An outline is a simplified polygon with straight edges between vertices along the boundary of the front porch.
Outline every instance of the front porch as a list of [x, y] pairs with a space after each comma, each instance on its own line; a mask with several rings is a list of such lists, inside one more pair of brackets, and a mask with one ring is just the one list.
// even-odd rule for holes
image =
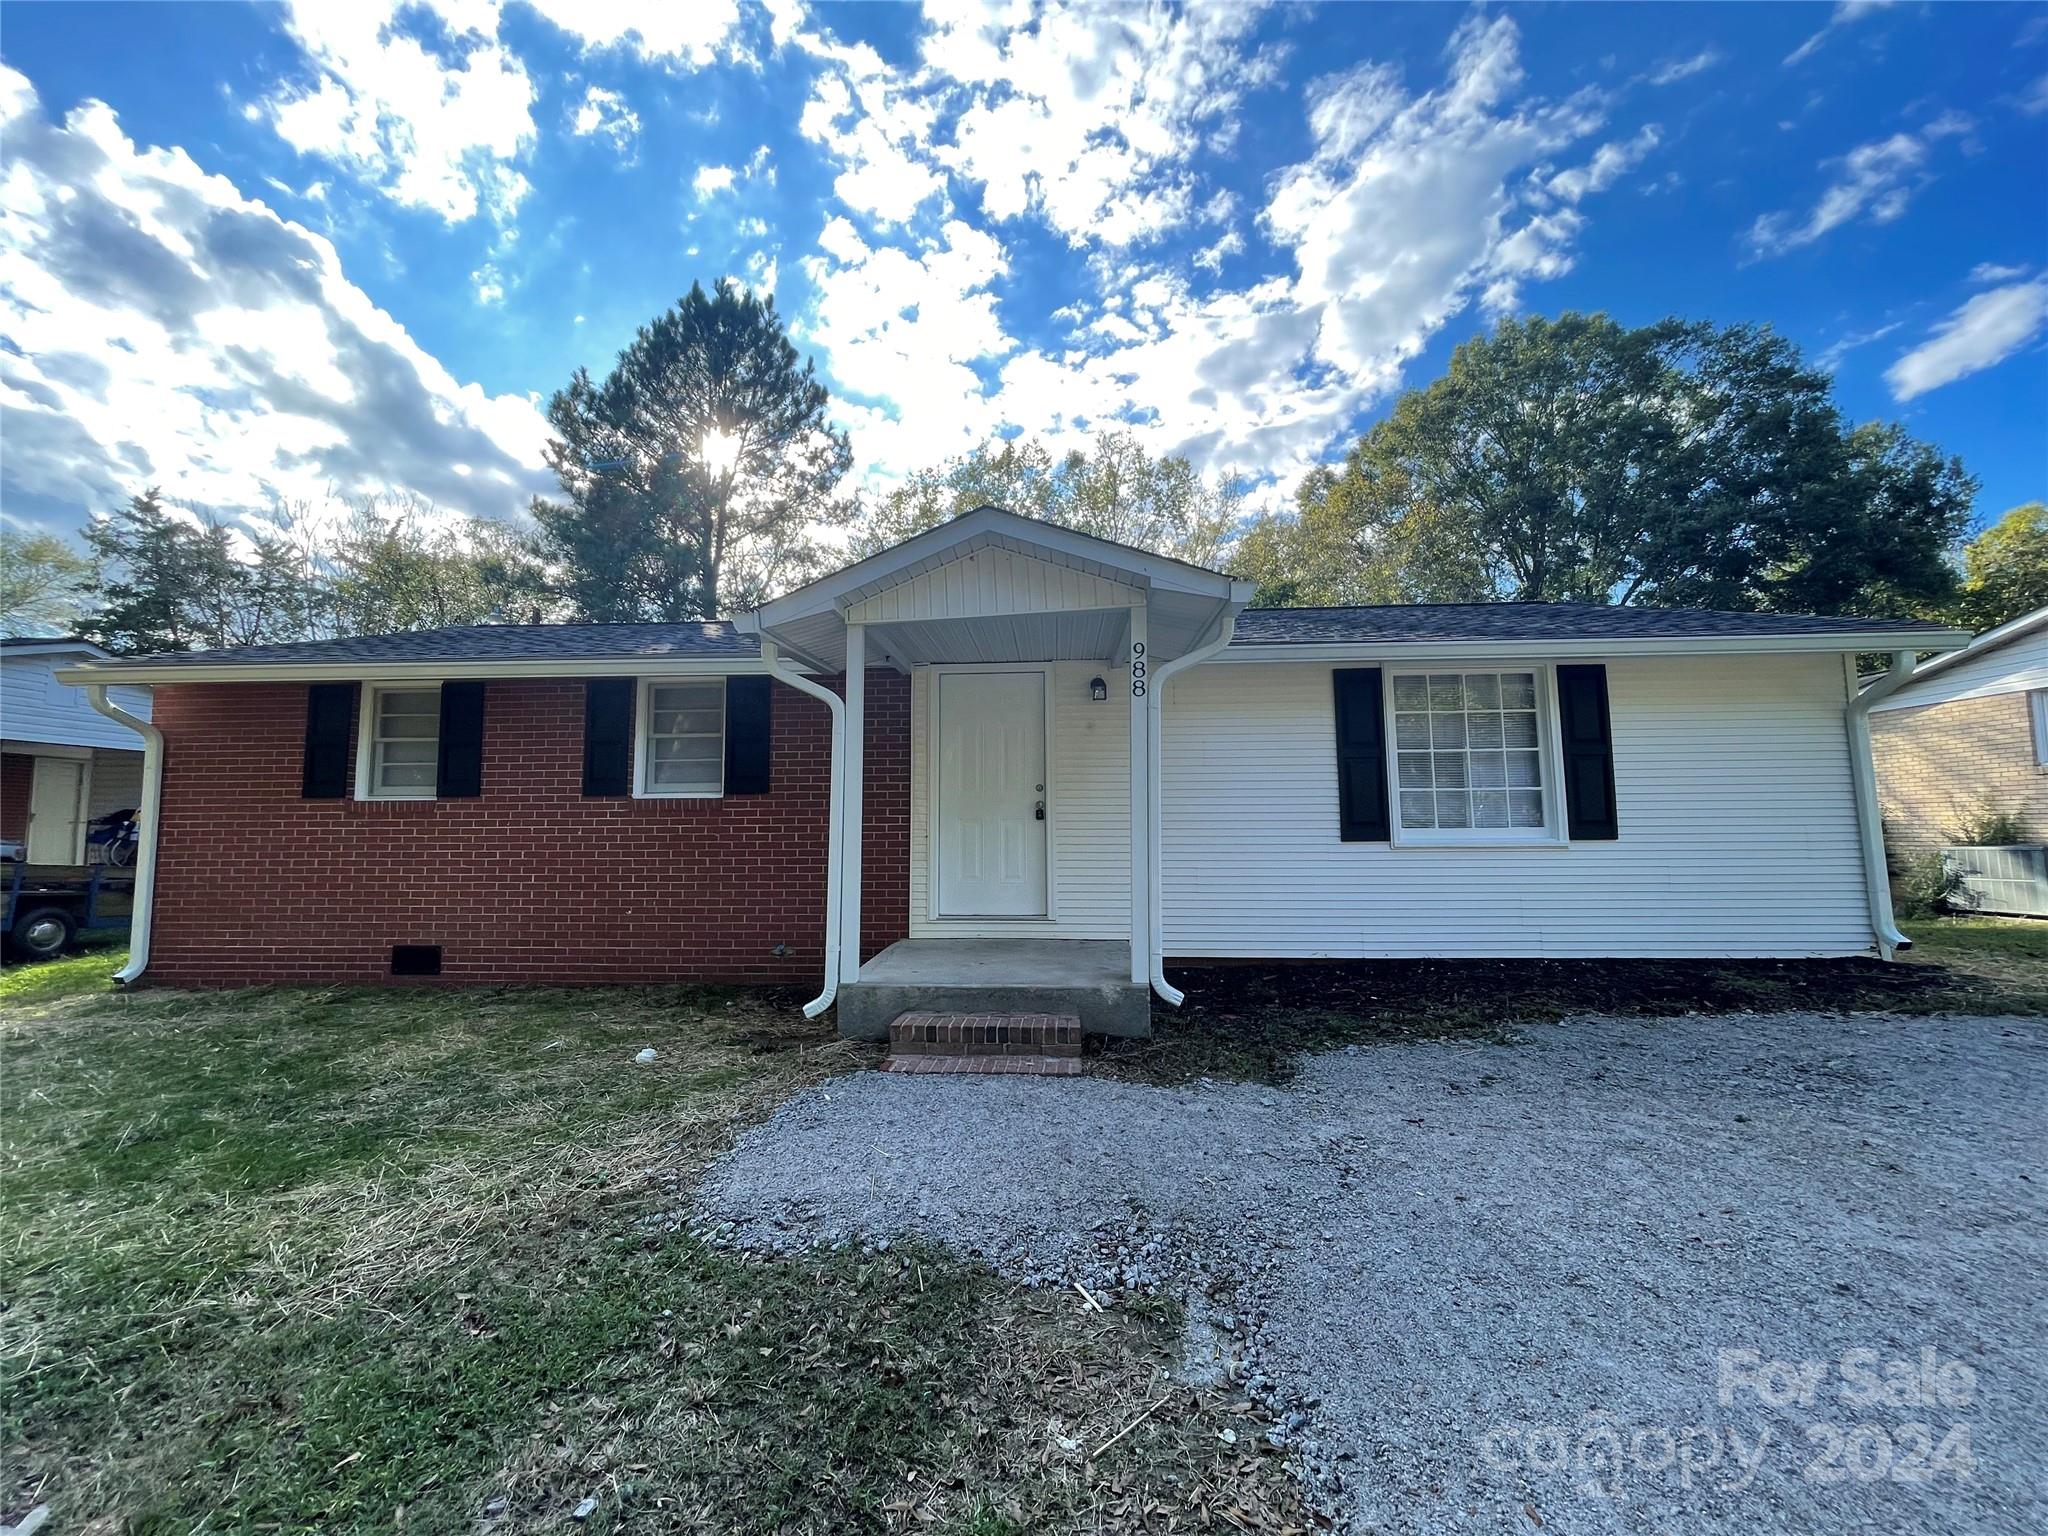
[[[1159, 970], [1162, 926], [1158, 860], [1159, 688], [1170, 675], [1226, 646], [1250, 587], [1225, 575], [984, 507], [767, 604], [738, 623], [759, 637], [764, 663], [782, 681], [827, 703], [835, 714], [826, 991], [807, 1008], [814, 1014], [835, 1003], [842, 1035], [880, 1040], [903, 1013], [1076, 1015], [1090, 1034], [1149, 1034], [1150, 992], [1180, 1001]], [[864, 841], [896, 830], [869, 815], [869, 669], [890, 669], [910, 677], [907, 924], [878, 935], [862, 928]], [[863, 963], [863, 941], [898, 940]]]
[[1149, 1033], [1150, 988], [1130, 976], [1130, 950], [1126, 943], [1045, 938], [903, 939], [859, 966], [857, 980], [841, 983], [837, 999], [839, 1032], [848, 1038], [886, 1040], [889, 1025], [899, 1014], [1058, 1014], [1079, 1017], [1086, 1033], [1138, 1037]]

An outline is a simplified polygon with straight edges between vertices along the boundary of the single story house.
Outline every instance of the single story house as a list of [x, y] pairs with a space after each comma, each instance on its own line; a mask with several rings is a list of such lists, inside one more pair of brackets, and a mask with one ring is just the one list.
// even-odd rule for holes
[[[140, 806], [143, 783], [143, 742], [135, 730], [94, 710], [82, 689], [59, 681], [56, 672], [82, 662], [111, 662], [109, 652], [79, 638], [0, 637], [0, 843], [35, 864], [70, 865], [85, 862], [87, 829], [96, 817]], [[124, 687], [111, 691], [121, 704], [141, 720], [149, 719], [149, 689]]]
[[2048, 608], [2042, 608], [1989, 631], [1920, 667], [1913, 678], [1870, 707], [1871, 732], [1884, 819], [1896, 855], [1921, 858], [1957, 841], [1963, 823], [1988, 810], [2016, 815], [2030, 841], [2048, 841]]
[[986, 1008], [1064, 990], [1091, 1030], [1143, 1031], [1169, 961], [1246, 957], [1827, 956], [1888, 952], [1902, 942], [1891, 921], [1855, 653], [1940, 651], [1967, 638], [1928, 624], [1596, 606], [1510, 604], [1254, 610], [1241, 579], [984, 507], [725, 622], [479, 627], [78, 665], [69, 682], [152, 686], [156, 700], [141, 874], [146, 892], [129, 974], [184, 985], [368, 981], [416, 973], [485, 982], [817, 981], [843, 1032], [874, 1036], [926, 987], [975, 987]]

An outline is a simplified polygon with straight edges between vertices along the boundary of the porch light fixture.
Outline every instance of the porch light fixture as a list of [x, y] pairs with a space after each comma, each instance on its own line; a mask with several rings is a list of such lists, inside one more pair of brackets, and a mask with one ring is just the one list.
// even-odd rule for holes
[[1092, 678], [1089, 686], [1091, 700], [1095, 702], [1103, 702], [1107, 700], [1108, 694], [1105, 679], [1100, 676]]

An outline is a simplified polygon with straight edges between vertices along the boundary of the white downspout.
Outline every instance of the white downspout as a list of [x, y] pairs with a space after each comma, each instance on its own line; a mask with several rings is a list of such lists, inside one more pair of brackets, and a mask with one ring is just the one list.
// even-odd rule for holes
[[817, 1018], [834, 1004], [839, 984], [839, 911], [843, 859], [846, 719], [844, 702], [839, 695], [808, 678], [780, 658], [778, 645], [764, 633], [760, 637], [761, 659], [772, 675], [793, 687], [826, 703], [832, 715], [832, 740], [830, 766], [823, 991], [802, 1008], [806, 1018]]
[[152, 928], [154, 882], [160, 814], [164, 735], [150, 722], [130, 713], [108, 699], [105, 684], [89, 684], [85, 690], [90, 705], [100, 714], [142, 736], [144, 743], [142, 796], [137, 812], [139, 825], [132, 901], [128, 963], [113, 976], [121, 984], [131, 984], [144, 973], [149, 959]]
[[1844, 672], [1850, 699], [1846, 710], [1852, 771], [1872, 931], [1884, 959], [1891, 960], [1898, 951], [1910, 949], [1913, 942], [1896, 928], [1887, 873], [1880, 804], [1875, 777], [1869, 719], [1870, 707], [1895, 692], [1914, 675], [1915, 652], [1897, 651], [1884, 677], [1859, 693], [1854, 655], [1844, 654]]
[[1214, 638], [1157, 667], [1151, 675], [1148, 697], [1150, 858], [1151, 862], [1149, 939], [1151, 988], [1163, 1000], [1175, 1008], [1184, 1002], [1184, 994], [1166, 981], [1163, 972], [1163, 815], [1161, 802], [1163, 779], [1162, 700], [1165, 684], [1182, 670], [1208, 660], [1230, 644], [1242, 602], [1232, 601], [1226, 606]]

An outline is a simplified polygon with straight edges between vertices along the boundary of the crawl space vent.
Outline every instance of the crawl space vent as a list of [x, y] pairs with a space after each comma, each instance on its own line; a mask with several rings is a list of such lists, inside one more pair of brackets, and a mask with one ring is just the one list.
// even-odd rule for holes
[[438, 976], [442, 970], [442, 945], [393, 945], [391, 951], [390, 973], [394, 976]]

